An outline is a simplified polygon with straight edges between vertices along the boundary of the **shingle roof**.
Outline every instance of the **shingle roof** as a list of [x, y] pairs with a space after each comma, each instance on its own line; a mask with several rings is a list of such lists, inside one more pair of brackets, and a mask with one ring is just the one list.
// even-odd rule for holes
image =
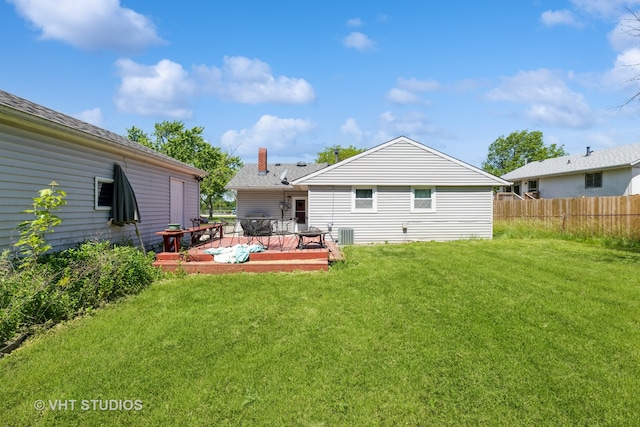
[[236, 174], [225, 187], [228, 189], [250, 188], [263, 189], [275, 189], [292, 188], [291, 184], [283, 184], [280, 178], [286, 170], [286, 178], [288, 182], [292, 182], [297, 179], [327, 167], [327, 163], [310, 163], [300, 167], [299, 164], [283, 163], [269, 163], [267, 166], [267, 173], [262, 175], [258, 173], [258, 163], [252, 163], [246, 164]]
[[0, 113], [3, 106], [20, 112], [25, 113], [67, 128], [97, 137], [101, 139], [106, 143], [114, 144], [155, 158], [167, 163], [171, 163], [182, 168], [186, 167], [198, 172], [205, 172], [184, 163], [130, 140], [125, 137], [72, 117], [50, 109], [17, 96], [0, 89]]
[[595, 170], [608, 169], [633, 166], [640, 162], [640, 144], [633, 144], [608, 149], [592, 151], [588, 157], [585, 153], [531, 162], [521, 167], [502, 176], [502, 178], [510, 181], [529, 178], [576, 173], [584, 171]]

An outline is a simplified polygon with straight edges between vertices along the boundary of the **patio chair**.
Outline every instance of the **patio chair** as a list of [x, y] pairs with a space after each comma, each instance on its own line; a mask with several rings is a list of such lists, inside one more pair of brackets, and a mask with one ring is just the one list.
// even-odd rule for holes
[[[241, 219], [236, 219], [236, 220], [228, 222], [225, 221], [225, 236], [231, 236], [231, 241], [229, 246], [240, 243], [240, 237], [244, 235], [244, 231], [241, 225]], [[227, 226], [231, 228], [231, 230], [228, 230]]]
[[296, 218], [287, 219], [279, 220], [275, 222], [274, 233], [277, 236], [280, 249], [280, 251], [290, 250], [294, 247], [292, 243], [293, 239], [292, 238], [295, 234], [296, 222]]
[[240, 224], [243, 230], [244, 235], [248, 237], [249, 241], [247, 242], [250, 244], [256, 241], [267, 249], [270, 243], [270, 238], [274, 233], [274, 227], [272, 218], [262, 217], [248, 217], [240, 220]]

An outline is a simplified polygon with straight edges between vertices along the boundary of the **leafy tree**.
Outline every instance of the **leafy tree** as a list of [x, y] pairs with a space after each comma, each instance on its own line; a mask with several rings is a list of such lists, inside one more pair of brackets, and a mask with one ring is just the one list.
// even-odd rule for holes
[[335, 164], [335, 150], [338, 150], [338, 160], [341, 161], [348, 158], [367, 150], [361, 149], [351, 145], [347, 147], [342, 147], [339, 145], [334, 145], [326, 148], [322, 151], [318, 153], [316, 159], [316, 163], [322, 163]]
[[542, 132], [538, 131], [529, 132], [525, 130], [513, 132], [507, 137], [501, 136], [490, 145], [487, 158], [482, 164], [482, 169], [496, 176], [501, 176], [522, 166], [528, 161], [535, 161], [567, 155], [562, 145], [558, 147], [555, 143], [548, 146], [544, 145]]
[[194, 127], [186, 130], [183, 122], [178, 121], [155, 123], [154, 131], [151, 137], [135, 126], [127, 129], [129, 139], [139, 143], [178, 160], [208, 172], [208, 176], [204, 178], [200, 185], [202, 199], [208, 208], [210, 217], [213, 212], [214, 202], [225, 194], [224, 187], [242, 165], [240, 158], [227, 153], [218, 147], [214, 147], [204, 140], [202, 135], [204, 127]]

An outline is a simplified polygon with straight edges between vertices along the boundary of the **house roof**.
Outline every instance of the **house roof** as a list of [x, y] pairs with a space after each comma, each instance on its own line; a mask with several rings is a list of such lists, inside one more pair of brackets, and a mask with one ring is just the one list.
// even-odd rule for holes
[[591, 151], [590, 155], [582, 154], [572, 155], [538, 161], [531, 162], [521, 167], [502, 176], [502, 178], [511, 181], [529, 178], [569, 174], [582, 172], [636, 166], [640, 161], [640, 144], [633, 144], [623, 146], [600, 150]]
[[79, 135], [83, 138], [73, 138], [77, 142], [89, 146], [93, 145], [105, 150], [114, 149], [121, 153], [123, 149], [131, 153], [173, 168], [200, 176], [207, 176], [206, 172], [130, 140], [125, 137], [72, 117], [50, 109], [7, 92], [0, 89], [0, 118], [10, 120], [13, 124], [32, 129], [45, 128], [49, 131], [62, 131], [66, 136]]
[[292, 184], [297, 185], [332, 185], [337, 183], [341, 184], [362, 185], [413, 185], [417, 184], [434, 185], [489, 186], [508, 185], [508, 182], [487, 172], [406, 137], [400, 136], [363, 152], [300, 178]]
[[[327, 167], [327, 163], [308, 163], [300, 162], [298, 163], [267, 163], [267, 174], [258, 174], [258, 163], [245, 164], [228, 183], [225, 187], [227, 189], [282, 189], [292, 188], [291, 182], [304, 176], [310, 174]], [[283, 184], [281, 176], [286, 176], [286, 180], [287, 184]]]

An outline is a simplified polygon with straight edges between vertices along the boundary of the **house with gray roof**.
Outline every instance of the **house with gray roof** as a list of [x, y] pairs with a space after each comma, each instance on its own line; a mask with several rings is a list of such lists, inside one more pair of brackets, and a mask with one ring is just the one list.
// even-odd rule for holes
[[248, 163], [243, 166], [224, 188], [236, 191], [236, 213], [239, 218], [259, 215], [279, 219], [284, 222], [289, 231], [302, 230], [307, 229], [308, 215], [308, 194], [306, 189], [293, 185], [292, 182], [306, 175], [327, 167], [327, 163], [308, 163], [304, 162], [292, 163], [268, 163], [267, 148], [259, 148], [258, 153], [258, 163]]
[[502, 178], [512, 182], [512, 191], [521, 196], [529, 194], [536, 198], [562, 198], [608, 196], [627, 196], [640, 194], [640, 144], [633, 144], [600, 150], [591, 150], [589, 146], [584, 153], [531, 162], [502, 176]]
[[126, 175], [136, 195], [141, 219], [138, 227], [145, 246], [161, 241], [155, 232], [165, 229], [170, 222], [190, 226], [189, 218], [199, 216], [200, 200], [199, 182], [207, 173], [171, 158], [114, 133], [0, 90], [0, 209], [0, 250], [10, 248], [18, 238], [17, 225], [30, 217], [22, 212], [32, 207], [33, 198], [53, 180], [67, 193], [66, 204], [56, 213], [63, 221], [47, 239], [54, 249], [64, 249], [84, 240], [139, 241], [132, 226], [118, 226], [112, 224], [110, 191], [113, 181], [115, 164], [119, 164]]
[[295, 217], [298, 229], [313, 226], [329, 232], [328, 238], [339, 240], [341, 236], [351, 236], [354, 243], [393, 242], [464, 239], [469, 238], [491, 238], [493, 221], [493, 188], [509, 183], [482, 170], [403, 136], [401, 136], [332, 165], [301, 164], [281, 165], [266, 163], [266, 150], [257, 165], [246, 165], [226, 186], [237, 191], [237, 207], [239, 216], [261, 211], [270, 216]]

